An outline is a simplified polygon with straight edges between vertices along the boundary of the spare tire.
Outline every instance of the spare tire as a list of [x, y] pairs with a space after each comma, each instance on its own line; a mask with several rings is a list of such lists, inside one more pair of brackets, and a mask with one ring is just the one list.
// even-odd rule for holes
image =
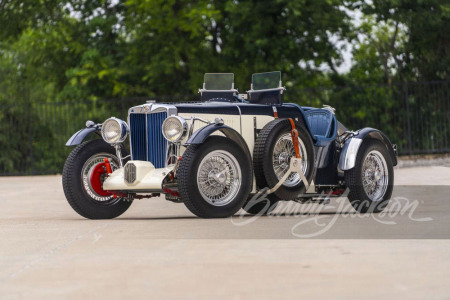
[[[292, 128], [289, 119], [275, 119], [264, 126], [260, 132], [255, 142], [253, 156], [253, 160], [256, 184], [259, 189], [267, 187], [271, 188], [275, 186], [287, 171], [289, 167], [291, 157], [295, 157], [295, 151], [290, 133]], [[301, 167], [309, 184], [312, 181], [314, 173], [314, 146], [310, 135], [302, 123], [294, 122], [299, 136], [299, 148], [302, 159]], [[306, 189], [298, 173], [292, 173], [279, 189], [270, 196], [271, 202], [279, 200], [292, 200], [298, 198], [298, 195], [305, 193]]]

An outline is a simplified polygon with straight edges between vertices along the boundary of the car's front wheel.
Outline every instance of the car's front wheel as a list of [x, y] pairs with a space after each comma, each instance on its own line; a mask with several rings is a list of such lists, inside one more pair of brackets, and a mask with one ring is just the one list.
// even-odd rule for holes
[[132, 203], [123, 198], [114, 198], [111, 192], [103, 190], [102, 185], [107, 175], [103, 159], [108, 158], [113, 171], [119, 167], [119, 162], [114, 149], [103, 140], [97, 139], [85, 142], [74, 149], [66, 160], [63, 171], [62, 178], [63, 188], [66, 198], [73, 209], [80, 215], [86, 218], [93, 219], [110, 219], [119, 216], [127, 210]]
[[227, 138], [219, 136], [211, 136], [202, 144], [189, 146], [183, 154], [177, 174], [180, 197], [190, 211], [199, 217], [208, 218], [214, 218], [229, 217], [233, 215], [242, 207], [250, 192], [252, 181], [252, 168], [247, 154], [233, 141]]

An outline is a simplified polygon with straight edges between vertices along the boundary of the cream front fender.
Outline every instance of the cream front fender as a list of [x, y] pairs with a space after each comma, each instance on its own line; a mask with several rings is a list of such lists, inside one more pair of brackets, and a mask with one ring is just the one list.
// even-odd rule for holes
[[[172, 167], [155, 169], [152, 163], [145, 161], [129, 161], [125, 166], [116, 170], [110, 175], [106, 179], [103, 184], [103, 189], [111, 191], [117, 190], [124, 191], [156, 192], [162, 192], [162, 183], [172, 169]], [[128, 164], [135, 164], [136, 180], [129, 184], [125, 179], [125, 169]]]

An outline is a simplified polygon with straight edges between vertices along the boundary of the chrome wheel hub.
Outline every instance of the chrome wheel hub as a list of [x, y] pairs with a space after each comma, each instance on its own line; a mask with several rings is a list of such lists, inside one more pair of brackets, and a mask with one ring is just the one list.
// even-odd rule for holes
[[379, 151], [374, 150], [368, 153], [363, 163], [362, 170], [362, 177], [363, 187], [366, 194], [372, 201], [378, 201], [382, 200], [384, 195], [386, 192], [388, 185], [389, 176], [388, 171], [387, 164], [383, 156]]
[[224, 170], [219, 172], [213, 171], [211, 171], [208, 176], [213, 180], [214, 180], [219, 184], [224, 184], [227, 178], [227, 175], [225, 173], [226, 170]]
[[199, 165], [197, 176], [197, 185], [201, 195], [205, 201], [214, 206], [223, 206], [228, 204], [234, 199], [240, 188], [241, 182], [241, 170], [236, 158], [229, 152], [222, 150], [217, 150], [211, 152], [203, 158]]
[[[295, 156], [295, 149], [292, 140], [290, 132], [287, 132], [280, 137], [275, 144], [272, 156], [272, 161], [274, 170], [278, 180], [282, 178], [289, 168], [290, 163], [290, 159]], [[307, 161], [307, 157], [306, 148], [304, 144], [299, 137], [299, 146], [300, 154], [302, 158], [301, 169], [305, 175], [308, 167]], [[283, 184], [285, 186], [290, 187], [298, 185], [301, 181], [301, 177], [297, 172], [293, 172], [286, 180]]]
[[289, 165], [289, 159], [290, 161], [289, 153], [287, 152], [283, 152], [279, 154], [278, 158], [279, 164], [281, 168], [286, 169]]

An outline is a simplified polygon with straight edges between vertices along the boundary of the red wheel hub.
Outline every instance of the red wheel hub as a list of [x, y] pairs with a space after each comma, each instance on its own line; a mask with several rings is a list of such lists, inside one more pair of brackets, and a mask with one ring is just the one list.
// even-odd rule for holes
[[108, 196], [112, 196], [113, 194], [109, 192], [104, 190], [102, 186], [102, 176], [103, 178], [108, 175], [107, 174], [107, 167], [105, 162], [101, 162], [103, 163], [99, 163], [92, 168], [90, 179], [91, 187], [95, 193], [96, 193], [100, 196], [106, 197]]

